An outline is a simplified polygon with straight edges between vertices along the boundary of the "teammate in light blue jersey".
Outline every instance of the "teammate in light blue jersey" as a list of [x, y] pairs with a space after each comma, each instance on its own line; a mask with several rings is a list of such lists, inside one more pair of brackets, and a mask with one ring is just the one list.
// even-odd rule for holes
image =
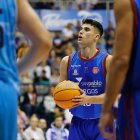
[[116, 39], [113, 57], [112, 61], [110, 65], [108, 78], [107, 82], [106, 93], [106, 98], [103, 110], [103, 114], [99, 125], [102, 133], [105, 137], [110, 138], [114, 135], [109, 133], [105, 132], [105, 127], [109, 125], [108, 124], [111, 114], [110, 109], [117, 95], [121, 92], [121, 97], [119, 105], [118, 113], [118, 117], [117, 124], [119, 140], [140, 140], [140, 111], [139, 107], [140, 101], [140, 0], [115, 0], [115, 13], [117, 25], [116, 28]]
[[80, 96], [74, 98], [73, 101], [78, 106], [71, 109], [70, 111], [73, 115], [73, 116], [70, 129], [69, 140], [105, 140], [101, 134], [100, 133], [98, 126], [98, 124], [101, 113], [102, 104], [104, 100], [104, 93], [106, 82], [106, 71], [108, 71], [108, 67], [111, 59], [111, 56], [104, 52], [99, 51], [101, 50], [96, 49], [96, 44], [101, 37], [103, 33], [103, 29], [102, 25], [98, 22], [92, 19], [84, 19], [82, 22], [81, 30], [80, 30], [78, 38], [78, 42], [80, 47], [80, 50], [79, 50], [71, 55], [72, 56], [67, 56], [62, 59], [60, 66], [60, 82], [65, 80], [69, 80], [74, 82], [78, 84], [79, 86], [83, 91], [80, 92], [84, 93]]
[[[26, 72], [31, 68], [41, 61], [42, 59], [47, 57], [48, 54], [51, 47], [51, 39], [50, 34], [44, 27], [35, 13], [29, 5], [27, 0], [2, 0], [0, 3], [0, 140], [16, 140], [17, 134], [17, 99], [19, 91], [19, 80], [18, 75]], [[16, 26], [31, 39], [33, 45], [30, 49], [26, 56], [19, 63], [17, 67], [16, 58], [16, 53], [15, 48], [16, 50], [14, 34]]]

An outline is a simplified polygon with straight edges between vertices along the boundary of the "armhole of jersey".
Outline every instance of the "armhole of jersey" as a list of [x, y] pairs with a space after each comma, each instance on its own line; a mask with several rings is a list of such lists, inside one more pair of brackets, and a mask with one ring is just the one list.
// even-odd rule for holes
[[70, 55], [68, 59], [67, 70], [67, 76], [68, 78], [68, 73], [70, 65], [70, 63], [72, 55]]
[[106, 65], [106, 60], [108, 56], [108, 54], [104, 57], [103, 62], [103, 66], [104, 76], [106, 77], [107, 72]]
[[131, 0], [133, 12], [134, 12], [134, 37], [135, 39], [138, 28], [138, 14], [137, 7], [135, 1], [136, 0]]

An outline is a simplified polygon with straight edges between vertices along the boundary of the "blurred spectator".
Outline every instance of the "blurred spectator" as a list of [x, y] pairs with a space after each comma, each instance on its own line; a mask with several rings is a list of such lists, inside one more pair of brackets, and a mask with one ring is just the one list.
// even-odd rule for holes
[[39, 76], [38, 76], [36, 71], [34, 71], [33, 74], [33, 83], [35, 84], [39, 84], [39, 80], [40, 82]]
[[34, 86], [31, 84], [29, 84], [28, 87], [28, 91], [22, 95], [23, 101], [20, 101], [21, 109], [26, 113], [28, 117], [32, 116], [35, 112], [36, 114], [36, 110], [37, 106], [36, 107], [37, 100], [37, 96]]
[[47, 61], [42, 61], [44, 62], [39, 63], [35, 68], [33, 72], [35, 73], [33, 74], [37, 74], [35, 76], [39, 78], [42, 77], [42, 74], [46, 74], [43, 76], [46, 77], [48, 80], [51, 76], [51, 70], [50, 66], [45, 62]]
[[45, 96], [44, 101], [44, 105], [47, 113], [48, 112], [54, 112], [55, 106], [56, 105], [52, 96], [53, 92], [55, 87], [53, 86], [51, 86], [50, 93], [50, 94]]
[[21, 79], [21, 83], [24, 84], [29, 84], [33, 83], [32, 79], [28, 76], [28, 73], [24, 73], [26, 74], [22, 74]]
[[65, 128], [64, 127], [64, 123], [63, 118], [61, 115], [57, 116], [56, 116], [53, 123], [51, 125], [51, 129], [50, 127], [46, 133], [46, 136], [47, 140], [67, 140], [68, 139], [69, 131]]
[[38, 118], [36, 116], [32, 116], [30, 120], [30, 126], [26, 129], [25, 130], [23, 133], [24, 136], [26, 140], [45, 140], [45, 139], [42, 129], [38, 127]]
[[60, 63], [62, 58], [60, 57], [56, 57], [56, 58], [53, 64], [52, 65], [52, 71], [55, 69], [59, 71], [60, 69]]
[[51, 67], [52, 69], [52, 66], [56, 58], [56, 53], [54, 49], [52, 49], [50, 53], [50, 55], [48, 59], [48, 63]]
[[51, 86], [50, 93], [50, 94], [45, 96], [44, 100], [44, 104], [43, 104], [45, 108], [46, 117], [47, 123], [48, 121], [48, 125], [49, 127], [54, 118], [55, 114], [54, 109], [55, 111], [55, 107], [56, 105], [52, 96], [53, 91], [55, 87], [53, 86]]
[[71, 123], [72, 117], [73, 116], [67, 108], [65, 111], [64, 109], [64, 116], [65, 118], [64, 123], [66, 126], [67, 129], [68, 127], [68, 130]]
[[37, 2], [34, 6], [34, 8], [39, 9], [54, 9], [54, 2], [52, 1], [48, 2], [45, 0], [39, 0], [39, 2]]
[[51, 75], [51, 68], [48, 63], [48, 61], [47, 63], [45, 60], [43, 69], [46, 73], [46, 78], [50, 79]]
[[39, 128], [41, 128], [44, 134], [45, 140], [46, 140], [46, 136], [45, 136], [47, 129], [47, 123], [45, 119], [40, 119], [38, 125]]
[[114, 42], [115, 36], [115, 28], [114, 30], [113, 26], [111, 22], [109, 22], [109, 25], [105, 32], [106, 48], [107, 52], [110, 54], [112, 54], [112, 50]]
[[64, 47], [65, 42], [61, 39], [61, 35], [60, 32], [56, 32], [54, 37], [53, 42], [54, 50], [57, 56], [59, 56], [63, 57], [65, 55], [64, 52], [65, 48]]
[[43, 68], [42, 63], [40, 63], [35, 67], [34, 71], [36, 72], [37, 77], [41, 77], [42, 72]]
[[65, 40], [72, 39], [74, 34], [73, 25], [72, 23], [68, 23], [64, 29], [62, 31], [62, 35], [64, 39], [65, 37]]
[[55, 109], [54, 110], [54, 114], [55, 116], [59, 116], [59, 115], [63, 116], [64, 119], [64, 109], [63, 109], [56, 105]]
[[82, 10], [83, 8], [83, 4], [84, 0], [76, 0], [76, 2], [78, 6], [78, 10]]
[[42, 73], [39, 79], [39, 83], [42, 84], [49, 84], [49, 80], [50, 81], [46, 76], [46, 71], [44, 70], [42, 70]]
[[25, 42], [18, 43], [19, 46], [17, 50], [17, 61], [18, 61], [26, 54], [29, 49], [30, 46], [26, 43], [28, 42], [23, 41]]
[[67, 56], [70, 56], [74, 51], [75, 53], [75, 49], [73, 45], [71, 44], [73, 43], [68, 43], [66, 48], [65, 53]]
[[76, 24], [74, 28], [74, 34], [76, 39], [78, 39], [78, 34], [81, 28], [81, 24], [80, 20], [77, 20]]
[[50, 83], [53, 84], [58, 84], [59, 82], [59, 71], [57, 69], [53, 69], [51, 78], [50, 79]]
[[23, 133], [24, 129], [23, 125], [19, 123], [18, 122], [18, 127], [17, 140], [25, 140]]
[[29, 123], [28, 117], [26, 116], [25, 112], [20, 109], [20, 107], [18, 107], [18, 123], [21, 127], [22, 126], [23, 129], [26, 128], [26, 127]]

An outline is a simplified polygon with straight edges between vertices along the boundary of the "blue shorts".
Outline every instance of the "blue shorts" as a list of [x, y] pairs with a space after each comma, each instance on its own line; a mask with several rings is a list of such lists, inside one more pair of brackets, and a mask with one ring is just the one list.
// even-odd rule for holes
[[18, 95], [17, 92], [12, 86], [2, 82], [1, 80], [0, 83], [0, 140], [16, 140], [17, 138], [17, 113], [18, 101], [18, 97], [17, 99]]
[[119, 106], [118, 115], [117, 126], [118, 130], [119, 140], [140, 140], [140, 105], [140, 90], [129, 89], [129, 91], [127, 93], [123, 94], [122, 95]]
[[98, 127], [99, 119], [82, 119], [74, 116], [72, 119], [71, 125], [70, 127], [70, 131], [68, 140], [108, 140], [102, 137], [104, 136], [102, 136]]

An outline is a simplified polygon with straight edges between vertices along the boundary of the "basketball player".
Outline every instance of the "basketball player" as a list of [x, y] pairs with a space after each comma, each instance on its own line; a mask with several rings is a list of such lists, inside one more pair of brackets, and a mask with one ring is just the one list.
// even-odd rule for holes
[[[91, 98], [92, 102], [91, 103], [93, 104], [83, 104], [72, 109], [70, 111], [73, 115], [73, 116], [70, 129], [69, 140], [107, 140], [101, 136], [98, 126], [103, 100], [104, 102], [104, 93], [106, 81], [106, 70], [108, 70], [108, 68], [111, 58], [111, 56], [97, 49], [96, 48], [96, 44], [101, 37], [103, 33], [103, 29], [102, 25], [98, 22], [94, 20], [90, 19], [85, 19], [82, 21], [82, 25], [78, 36], [78, 41], [80, 48], [80, 50], [74, 53], [69, 57], [69, 56], [64, 57], [61, 62], [60, 67], [60, 82], [67, 80], [74, 81], [72, 82], [78, 83], [79, 86], [89, 98]], [[76, 99], [74, 100], [78, 100], [80, 99]]]
[[[18, 108], [17, 103], [17, 98], [19, 91], [19, 82], [18, 73], [22, 74], [26, 72], [38, 63], [44, 58], [46, 58], [51, 48], [51, 39], [50, 34], [44, 27], [35, 13], [29, 5], [27, 0], [4, 0], [0, 1], [0, 140], [16, 140], [17, 138], [17, 112]], [[14, 33], [16, 25], [17, 25], [19, 29], [23, 32], [30, 38], [33, 43], [33, 47], [29, 50], [27, 54], [19, 63], [17, 69], [16, 59]], [[18, 71], [19, 68], [19, 73]]]
[[119, 105], [118, 118], [117, 124], [118, 126], [119, 136], [120, 136], [119, 140], [140, 140], [140, 111], [139, 107], [140, 99], [140, 26], [139, 22], [140, 18], [140, 1], [138, 0], [115, 0], [115, 14], [117, 23], [116, 32], [116, 38], [113, 58], [110, 65], [109, 71], [109, 75], [107, 81], [106, 94], [105, 103], [103, 108], [102, 117], [99, 125], [102, 133], [106, 138], [112, 137], [113, 134], [109, 133], [106, 132], [105, 129], [108, 124], [111, 115], [110, 110], [114, 101], [115, 101], [116, 97], [121, 90], [121, 94], [122, 93]]

